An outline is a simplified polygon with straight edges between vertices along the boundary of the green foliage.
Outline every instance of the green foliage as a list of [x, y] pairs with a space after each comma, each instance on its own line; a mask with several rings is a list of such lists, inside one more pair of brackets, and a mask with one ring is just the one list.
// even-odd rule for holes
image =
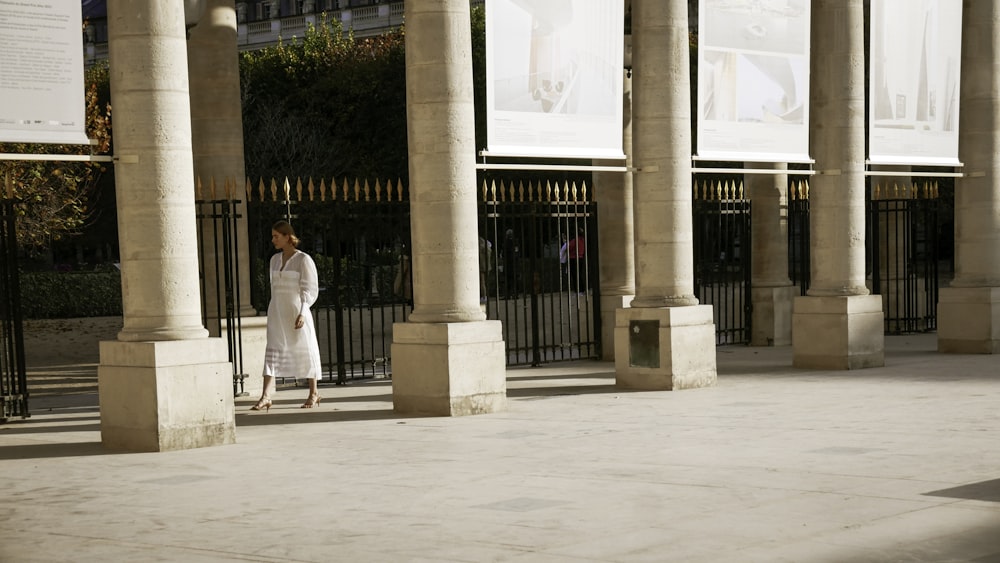
[[485, 10], [482, 5], [472, 7], [471, 18], [472, 52], [473, 70], [475, 115], [476, 147], [484, 149], [487, 145], [486, 104], [486, 39]]
[[307, 177], [325, 173], [328, 177], [368, 177], [375, 176], [405, 178], [407, 174], [404, 35], [401, 29], [376, 37], [356, 40], [343, 32], [340, 22], [329, 22], [324, 18], [315, 26], [310, 26], [303, 39], [241, 54], [241, 77], [247, 170], [249, 177]]
[[[53, 240], [80, 233], [92, 218], [91, 202], [98, 180], [105, 169], [104, 163], [49, 161], [6, 160], [0, 162], [0, 186], [6, 176], [10, 179], [14, 197], [17, 201], [17, 235], [20, 246], [30, 253], [47, 248]], [[22, 154], [55, 154], [59, 155], [106, 154], [110, 152], [111, 138], [110, 106], [108, 102], [109, 80], [107, 64], [89, 68], [85, 76], [86, 130], [89, 137], [97, 142], [97, 146], [31, 144], [23, 143], [0, 143], [0, 152]]]
[[25, 297], [21, 302], [23, 316], [30, 319], [114, 316], [122, 314], [122, 301], [120, 273], [116, 270], [111, 271], [62, 273], [56, 272], [21, 272], [20, 279], [22, 293]]

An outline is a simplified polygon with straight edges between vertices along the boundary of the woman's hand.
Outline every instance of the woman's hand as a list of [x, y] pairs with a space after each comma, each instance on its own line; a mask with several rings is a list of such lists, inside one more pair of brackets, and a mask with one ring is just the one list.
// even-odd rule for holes
[[299, 329], [303, 327], [304, 325], [304, 319], [302, 315], [301, 314], [296, 317], [296, 318], [294, 326], [295, 329]]

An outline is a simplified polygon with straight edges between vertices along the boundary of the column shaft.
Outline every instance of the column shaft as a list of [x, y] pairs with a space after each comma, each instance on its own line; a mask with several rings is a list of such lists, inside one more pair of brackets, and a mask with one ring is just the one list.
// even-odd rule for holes
[[[788, 174], [746, 174], [745, 182], [751, 201], [751, 269], [752, 283], [751, 344], [759, 346], [768, 345], [787, 345], [791, 343], [791, 311], [794, 289], [788, 275], [787, 192]], [[747, 168], [775, 168], [779, 170], [787, 170], [787, 164], [748, 163]]]
[[108, 14], [112, 101], [118, 118], [114, 132], [115, 152], [121, 159], [116, 167], [116, 182], [123, 297], [124, 327], [118, 338], [124, 341], [173, 340], [206, 337], [201, 318], [191, 147], [191, 133], [183, 3], [152, 0], [109, 0]]
[[475, 159], [472, 150], [475, 146], [474, 113], [469, 5], [461, 0], [425, 0], [406, 5], [407, 36], [406, 61], [408, 73], [406, 82], [410, 188], [414, 310], [409, 318], [411, 322], [455, 322], [484, 320], [485, 316], [479, 305], [478, 250]]
[[[635, 294], [635, 266], [633, 218], [633, 172], [595, 172], [594, 177], [594, 192], [598, 210], [598, 229], [600, 256], [600, 312], [602, 319], [602, 360], [614, 360], [614, 317], [617, 309], [629, 306]], [[625, 75], [623, 84], [624, 96], [623, 149], [626, 156], [626, 167], [632, 167], [631, 86], [631, 78]], [[607, 161], [602, 164], [615, 165], [621, 161]], [[630, 58], [630, 46], [626, 45], [626, 56]]]
[[957, 179], [955, 194], [955, 277], [951, 287], [1000, 287], [1000, 260], [996, 259], [1000, 246], [1000, 69], [1000, 6], [995, 2], [964, 1], [963, 6], [963, 33], [960, 114], [960, 157], [968, 172], [986, 172]]
[[689, 38], [686, 2], [634, 1], [633, 6], [633, 46], [634, 50], [633, 107], [634, 163], [639, 169], [634, 180], [636, 295], [631, 307], [653, 307], [697, 305], [693, 284], [693, 247], [692, 226]]
[[[225, 187], [227, 182], [234, 191], [232, 198], [241, 202], [233, 210], [241, 217], [237, 221], [237, 255], [239, 268], [231, 273], [239, 280], [240, 316], [255, 316], [250, 297], [249, 252], [245, 184], [245, 170], [235, 0], [207, 0], [199, 23], [190, 30], [188, 44], [194, 177], [202, 181], [204, 199], [210, 198], [209, 186], [213, 180], [216, 186], [216, 199], [226, 199]], [[205, 274], [206, 308], [210, 316], [214, 316], [222, 296], [216, 294], [217, 281], [215, 263], [222, 255], [222, 248], [209, 244], [213, 239], [213, 231], [207, 230], [209, 224], [203, 224], [203, 270]], [[217, 335], [218, 322], [208, 329]]]
[[811, 259], [811, 282], [808, 294], [814, 296], [865, 295], [869, 293], [865, 283], [865, 126], [864, 17], [862, 0], [817, 0], [812, 6], [811, 119], [812, 136], [811, 143], [817, 171], [810, 193]]
[[[751, 210], [751, 237], [753, 246], [751, 258], [752, 285], [756, 287], [782, 287], [792, 285], [788, 273], [787, 193], [788, 174], [747, 174], [744, 179], [752, 203]], [[776, 164], [746, 163], [747, 168], [774, 168], [780, 170], [787, 170], [787, 164]]]

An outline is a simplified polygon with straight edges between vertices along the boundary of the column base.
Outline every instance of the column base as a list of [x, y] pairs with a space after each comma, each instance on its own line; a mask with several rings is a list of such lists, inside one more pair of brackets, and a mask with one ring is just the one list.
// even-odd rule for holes
[[859, 369], [884, 366], [884, 339], [882, 301], [881, 295], [857, 295], [853, 296], [799, 296], [794, 299], [792, 319], [793, 343], [793, 367], [819, 369]]
[[235, 416], [232, 388], [231, 368], [225, 338], [206, 338], [193, 340], [139, 342], [105, 341], [100, 343], [100, 362], [98, 373], [102, 444], [110, 450], [145, 452], [170, 451], [235, 443]]
[[994, 287], [972, 288], [957, 288], [953, 287], [940, 289], [937, 314], [938, 351], [945, 353], [984, 354], [1000, 354], [1000, 288]]
[[752, 288], [751, 346], [787, 346], [792, 344], [792, 300], [800, 291], [798, 286]]
[[602, 361], [614, 361], [616, 356], [615, 352], [615, 323], [609, 321], [615, 318], [616, 312], [620, 309], [628, 309], [635, 295], [606, 295], [602, 292], [600, 300], [600, 314], [603, 321], [601, 324], [602, 329], [600, 337], [601, 339]]
[[624, 388], [647, 390], [676, 390], [714, 386], [717, 380], [715, 328], [712, 305], [696, 305], [683, 307], [659, 308], [636, 308], [620, 309], [616, 312], [615, 333], [615, 361], [617, 385]]
[[500, 322], [495, 320], [457, 323], [397, 323], [393, 325], [392, 370], [393, 406], [396, 413], [435, 416], [459, 416], [500, 412], [507, 408], [505, 349]]

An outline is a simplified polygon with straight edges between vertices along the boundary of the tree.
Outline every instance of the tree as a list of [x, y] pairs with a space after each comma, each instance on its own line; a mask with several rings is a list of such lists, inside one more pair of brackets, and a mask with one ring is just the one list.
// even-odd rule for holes
[[[17, 218], [16, 230], [19, 246], [30, 254], [36, 254], [48, 248], [53, 241], [81, 233], [94, 214], [90, 205], [99, 178], [106, 168], [104, 163], [54, 161], [0, 160], [0, 182], [5, 177], [11, 180]], [[0, 143], [0, 152], [19, 154], [83, 155], [109, 153], [111, 141], [110, 105], [108, 101], [108, 66], [91, 67], [85, 74], [86, 130], [88, 137], [97, 143], [91, 146], [69, 145], [46, 145], [22, 143]]]
[[247, 174], [251, 177], [380, 177], [403, 178], [407, 175], [404, 34], [400, 29], [376, 37], [357, 40], [343, 33], [340, 22], [324, 20], [308, 28], [305, 38], [241, 54], [241, 78]]

